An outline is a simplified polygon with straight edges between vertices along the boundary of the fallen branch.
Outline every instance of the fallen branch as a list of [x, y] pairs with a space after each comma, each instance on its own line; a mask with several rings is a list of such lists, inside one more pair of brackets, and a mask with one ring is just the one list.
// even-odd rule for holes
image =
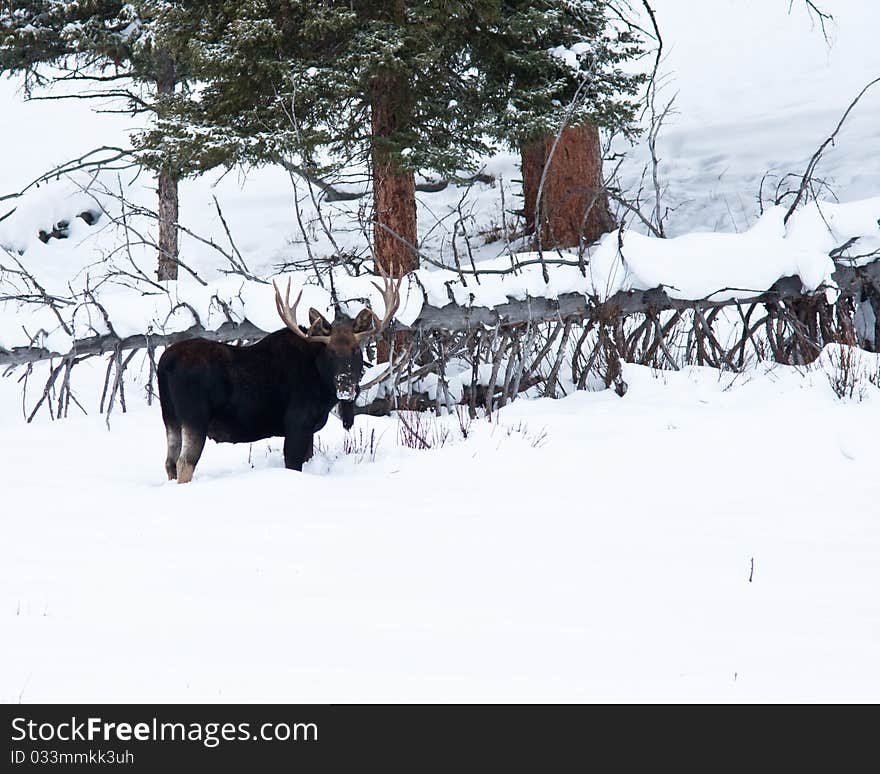
[[[108, 171], [132, 168], [137, 165], [131, 151], [113, 146], [104, 146], [94, 149], [77, 158], [63, 163], [33, 180], [20, 190], [12, 193], [0, 195], [0, 202], [12, 199], [19, 198], [32, 188], [37, 187], [51, 180], [57, 180], [66, 175], [79, 171], [93, 170]], [[115, 164], [125, 158], [125, 163], [121, 165]], [[3, 218], [7, 217], [10, 213], [6, 213]]]
[[[473, 330], [478, 327], [502, 327], [561, 320], [603, 320], [635, 314], [656, 314], [663, 311], [709, 310], [728, 306], [732, 307], [744, 301], [769, 304], [807, 298], [822, 298], [826, 287], [805, 294], [800, 277], [783, 277], [766, 291], [731, 288], [724, 288], [712, 294], [733, 293], [735, 298], [714, 300], [712, 296], [694, 300], [672, 298], [661, 288], [620, 292], [603, 301], [577, 293], [560, 294], [558, 298], [530, 297], [524, 300], [510, 300], [494, 307], [464, 306], [450, 303], [440, 308], [426, 303], [411, 326], [393, 326], [423, 333]], [[268, 333], [246, 319], [241, 322], [227, 322], [214, 330], [207, 330], [200, 323], [180, 332], [139, 334], [125, 337], [110, 334], [77, 340], [69, 352], [61, 353], [38, 347], [26, 346], [0, 350], [0, 365], [21, 365], [54, 358], [66, 358], [134, 349], [160, 347], [188, 338], [201, 337], [215, 341], [258, 340]], [[863, 266], [838, 265], [832, 276], [842, 296], [855, 296], [868, 287], [880, 287], [880, 260]]]
[[[370, 192], [366, 187], [358, 191], [348, 191], [342, 190], [318, 176], [309, 173], [307, 169], [286, 159], [279, 159], [279, 163], [289, 172], [298, 175], [319, 189], [327, 202], [360, 200]], [[470, 186], [477, 182], [487, 184], [491, 184], [495, 182], [494, 176], [482, 172], [477, 174], [452, 181], [452, 180], [445, 178], [415, 184], [415, 191], [423, 193], [434, 193], [443, 191], [453, 182], [459, 185]]]
[[880, 82], [880, 76], [867, 84], [849, 105], [832, 133], [820, 146], [813, 155], [808, 163], [804, 173], [801, 178], [801, 182], [794, 199], [783, 219], [785, 225], [796, 210], [812, 183], [815, 170], [827, 146], [834, 143], [836, 137], [849, 115], [864, 95], [871, 87]]

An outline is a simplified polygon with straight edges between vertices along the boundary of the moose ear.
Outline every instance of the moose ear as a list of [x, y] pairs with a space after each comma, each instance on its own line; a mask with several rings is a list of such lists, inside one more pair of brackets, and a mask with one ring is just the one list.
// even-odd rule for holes
[[374, 328], [374, 317], [372, 311], [365, 308], [356, 317], [353, 324], [353, 332], [356, 334], [360, 334], [368, 332]]
[[329, 336], [331, 333], [331, 326], [324, 316], [314, 308], [309, 308], [309, 315], [310, 327], [307, 335], [313, 336], [317, 335], [324, 336]]

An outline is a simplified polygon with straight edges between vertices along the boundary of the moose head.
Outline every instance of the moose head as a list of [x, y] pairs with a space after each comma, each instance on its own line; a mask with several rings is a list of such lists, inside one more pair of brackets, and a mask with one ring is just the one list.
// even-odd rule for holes
[[382, 294], [385, 309], [382, 320], [370, 309], [364, 309], [353, 319], [338, 311], [332, 323], [313, 307], [309, 311], [309, 328], [304, 331], [296, 321], [296, 310], [302, 295], [302, 289], [291, 307], [289, 302], [290, 280], [284, 298], [275, 282], [275, 302], [280, 317], [290, 330], [304, 340], [320, 346], [315, 359], [317, 369], [324, 382], [335, 386], [337, 400], [350, 402], [356, 398], [364, 367], [361, 347], [367, 338], [378, 335], [385, 329], [399, 307], [400, 297], [399, 291], [402, 279], [395, 281], [389, 278], [377, 261], [384, 286], [372, 283]]

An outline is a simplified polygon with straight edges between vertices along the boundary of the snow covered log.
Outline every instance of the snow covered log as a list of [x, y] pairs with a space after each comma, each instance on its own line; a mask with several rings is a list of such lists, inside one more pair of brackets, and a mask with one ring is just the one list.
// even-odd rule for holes
[[214, 341], [232, 341], [242, 339], [258, 340], [267, 333], [246, 320], [240, 323], [225, 323], [215, 330], [207, 330], [200, 325], [195, 325], [186, 330], [165, 334], [140, 334], [124, 337], [111, 335], [95, 336], [77, 340], [70, 351], [66, 353], [54, 352], [42, 347], [16, 347], [11, 350], [0, 349], [0, 365], [20, 365], [55, 358], [72, 358], [135, 349], [147, 349], [167, 346], [176, 342], [198, 336]]
[[[838, 288], [822, 287], [805, 293], [800, 277], [786, 277], [779, 280], [766, 292], [759, 294], [750, 293], [741, 298], [729, 298], [729, 289], [719, 289], [720, 301], [711, 297], [689, 300], [670, 297], [662, 288], [621, 291], [602, 302], [580, 293], [561, 293], [558, 298], [528, 297], [523, 300], [511, 300], [493, 307], [464, 305], [451, 303], [441, 307], [425, 304], [409, 328], [423, 333], [464, 331], [477, 327], [513, 326], [533, 322], [561, 320], [599, 320], [650, 312], [655, 313], [669, 310], [710, 309], [744, 303], [768, 303], [823, 297], [828, 290], [844, 296], [859, 296], [863, 289], [880, 288], [880, 259], [868, 264], [856, 267], [838, 264], [832, 277]], [[212, 330], [197, 324], [185, 330], [168, 333], [144, 333], [123, 337], [111, 334], [78, 339], [67, 353], [57, 352], [41, 347], [0, 348], [0, 365], [13, 366], [59, 358], [69, 359], [118, 351], [162, 347], [184, 339], [199, 336], [215, 341], [257, 340], [269, 333], [246, 319], [239, 323], [227, 322]]]
[[[711, 297], [695, 300], [672, 298], [662, 289], [620, 291], [603, 302], [597, 302], [579, 293], [560, 294], [557, 299], [538, 297], [509, 301], [491, 308], [483, 307], [470, 307], [452, 304], [439, 308], [426, 305], [412, 327], [425, 331], [438, 330], [459, 331], [481, 324], [487, 326], [520, 324], [532, 321], [548, 321], [573, 318], [586, 319], [671, 310], [708, 309], [744, 303], [765, 303], [821, 296], [826, 289], [822, 288], [806, 293], [799, 277], [787, 277], [778, 281], [765, 293], [748, 295], [741, 298], [727, 298], [715, 301]], [[839, 266], [832, 276], [838, 286], [837, 291], [843, 296], [857, 294], [866, 283], [880, 286], [880, 260], [862, 267]]]

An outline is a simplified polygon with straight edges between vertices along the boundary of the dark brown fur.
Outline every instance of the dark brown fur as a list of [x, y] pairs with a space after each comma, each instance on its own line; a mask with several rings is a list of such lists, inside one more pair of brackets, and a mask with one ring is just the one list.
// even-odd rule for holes
[[331, 326], [316, 310], [310, 310], [311, 333], [330, 337], [327, 343], [304, 340], [285, 327], [250, 346], [235, 346], [195, 337], [167, 347], [158, 364], [159, 394], [168, 443], [165, 472], [182, 483], [190, 481], [207, 437], [219, 442], [245, 443], [276, 436], [284, 437], [284, 466], [298, 471], [312, 454], [313, 434], [323, 427], [333, 406], [338, 402], [345, 427], [350, 428], [354, 418], [353, 404], [363, 370], [362, 352], [355, 334], [369, 330], [373, 317], [366, 311], [353, 320], [340, 315]]

